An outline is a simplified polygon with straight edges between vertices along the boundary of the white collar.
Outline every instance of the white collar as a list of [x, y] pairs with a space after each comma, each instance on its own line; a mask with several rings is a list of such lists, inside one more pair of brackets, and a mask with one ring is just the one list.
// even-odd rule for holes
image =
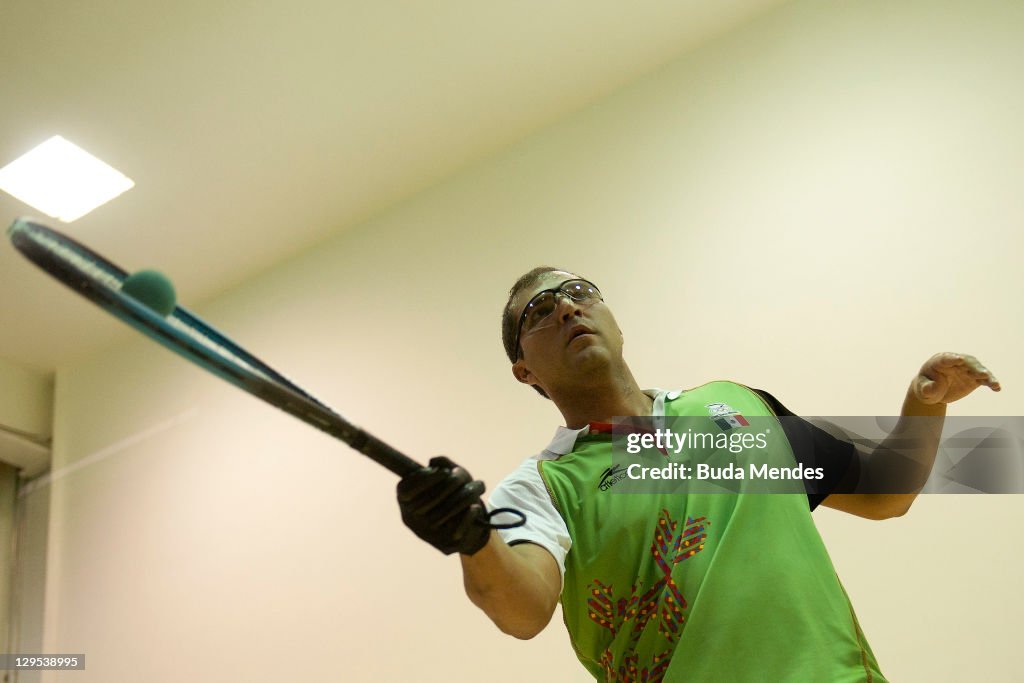
[[[590, 430], [589, 426], [585, 426], [579, 429], [571, 429], [565, 426], [558, 426], [554, 436], [545, 449], [538, 457], [542, 459], [554, 459], [562, 455], [570, 453], [573, 449], [578, 438], [589, 434]], [[663, 418], [665, 414], [665, 401], [676, 400], [683, 392], [676, 390], [668, 391], [660, 389], [649, 389], [642, 392], [654, 400], [651, 416], [655, 418]]]

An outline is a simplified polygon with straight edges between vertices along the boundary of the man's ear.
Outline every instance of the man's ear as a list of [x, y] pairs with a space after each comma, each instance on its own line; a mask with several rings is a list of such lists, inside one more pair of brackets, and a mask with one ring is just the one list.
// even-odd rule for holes
[[512, 366], [512, 373], [516, 379], [518, 381], [524, 384], [533, 385], [537, 382], [536, 381], [532, 373], [526, 365], [524, 360], [520, 357]]

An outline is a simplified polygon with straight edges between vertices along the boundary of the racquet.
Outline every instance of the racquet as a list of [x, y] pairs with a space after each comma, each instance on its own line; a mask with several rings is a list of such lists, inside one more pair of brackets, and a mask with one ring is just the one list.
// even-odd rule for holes
[[[181, 356], [243, 390], [340, 440], [401, 477], [421, 469], [420, 464], [374, 436], [357, 427], [250, 353], [179, 305], [165, 317], [120, 290], [129, 273], [97, 253], [66, 235], [26, 218], [14, 220], [8, 231], [11, 241], [24, 256], [58, 280], [127, 324]], [[521, 512], [504, 508], [490, 511], [489, 517], [502, 511], [518, 515], [521, 520], [508, 524], [489, 524], [494, 528], [508, 528], [521, 525], [526, 519]]]

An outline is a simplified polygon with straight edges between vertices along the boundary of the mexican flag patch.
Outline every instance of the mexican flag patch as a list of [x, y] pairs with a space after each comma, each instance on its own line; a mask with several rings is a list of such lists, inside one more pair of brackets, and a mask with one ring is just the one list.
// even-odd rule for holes
[[737, 411], [727, 404], [721, 403], [712, 403], [706, 405], [710, 417], [723, 431], [727, 431], [733, 428], [749, 426], [749, 422]]

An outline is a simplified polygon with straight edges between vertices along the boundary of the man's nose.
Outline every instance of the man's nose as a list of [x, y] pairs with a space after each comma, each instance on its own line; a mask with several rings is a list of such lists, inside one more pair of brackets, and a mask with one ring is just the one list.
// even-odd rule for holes
[[577, 302], [567, 295], [559, 291], [556, 295], [556, 319], [560, 322], [564, 322], [581, 310]]

